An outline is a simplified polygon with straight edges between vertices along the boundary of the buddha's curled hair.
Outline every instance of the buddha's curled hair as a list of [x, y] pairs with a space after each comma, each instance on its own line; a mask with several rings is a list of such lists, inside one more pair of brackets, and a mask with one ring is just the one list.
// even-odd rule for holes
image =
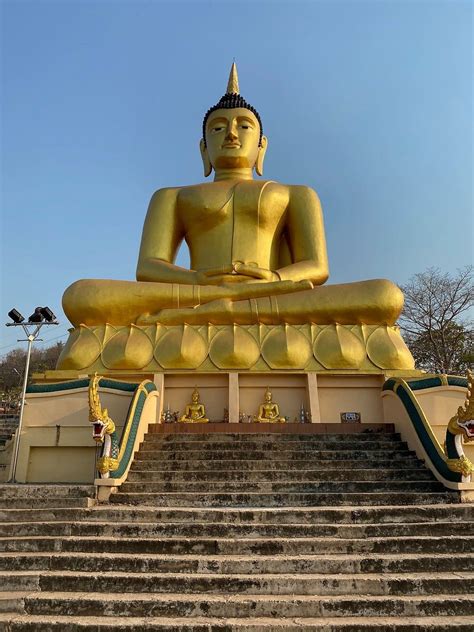
[[258, 121], [260, 128], [259, 147], [261, 144], [263, 133], [263, 129], [260, 116], [254, 107], [247, 102], [240, 94], [234, 93], [227, 93], [220, 99], [218, 103], [209, 109], [204, 116], [203, 124], [202, 137], [206, 146], [206, 138], [205, 134], [207, 121], [211, 113], [219, 109], [225, 109], [244, 108], [250, 111], [254, 114]]

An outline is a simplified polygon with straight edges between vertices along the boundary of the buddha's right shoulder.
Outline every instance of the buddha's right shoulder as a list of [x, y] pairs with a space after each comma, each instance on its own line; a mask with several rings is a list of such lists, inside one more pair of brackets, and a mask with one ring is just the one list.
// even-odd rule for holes
[[197, 188], [202, 187], [202, 185], [185, 185], [187, 186], [165, 187], [157, 190], [152, 196], [151, 200], [152, 202], [157, 201], [157, 202], [166, 201], [173, 200], [171, 199], [177, 200], [180, 194], [183, 193], [194, 190]]
[[176, 198], [178, 194], [182, 187], [165, 187], [155, 191], [152, 196], [150, 200], [157, 200], [171, 198]]

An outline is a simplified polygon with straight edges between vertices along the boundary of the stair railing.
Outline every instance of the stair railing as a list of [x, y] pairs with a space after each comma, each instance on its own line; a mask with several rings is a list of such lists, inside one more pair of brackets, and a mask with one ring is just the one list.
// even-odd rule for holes
[[461, 426], [455, 437], [453, 429], [460, 410], [469, 415], [467, 403], [464, 409], [460, 407], [457, 414], [453, 417], [448, 425], [444, 447], [439, 442], [416, 396], [416, 391], [443, 386], [460, 386], [466, 388], [472, 383], [472, 374], [469, 384], [466, 378], [455, 376], [447, 376], [443, 375], [415, 380], [408, 382], [400, 378], [390, 378], [384, 383], [382, 391], [392, 392], [402, 404], [423, 449], [430, 461], [432, 470], [440, 481], [450, 488], [459, 488], [459, 484], [471, 483], [474, 471], [474, 467], [465, 455], [462, 446], [462, 436], [468, 440], [474, 439], [474, 434], [470, 438]]
[[[89, 420], [93, 426], [93, 437], [96, 442], [102, 444], [102, 450], [97, 462], [97, 469], [100, 475], [100, 479], [111, 479], [117, 483], [128, 472], [136, 446], [138, 433], [142, 423], [142, 417], [148, 398], [159, 396], [156, 386], [151, 380], [145, 380], [138, 384], [129, 384], [134, 390], [120, 438], [117, 432], [115, 423], [110, 417], [107, 409], [101, 406], [99, 391], [99, 384], [105, 387], [112, 388], [117, 387], [120, 383], [95, 374], [89, 383]], [[141, 436], [147, 430], [142, 429]]]

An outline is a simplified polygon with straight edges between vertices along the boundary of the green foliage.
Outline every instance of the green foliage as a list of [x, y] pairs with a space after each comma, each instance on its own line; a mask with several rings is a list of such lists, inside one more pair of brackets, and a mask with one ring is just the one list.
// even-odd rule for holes
[[[0, 361], [0, 387], [2, 395], [2, 407], [6, 410], [14, 409], [20, 399], [26, 362], [26, 348], [16, 348], [4, 356]], [[36, 348], [33, 346], [31, 354], [29, 376], [34, 373], [54, 369], [60, 354], [64, 346], [64, 342], [59, 342], [54, 345], [44, 348]]]
[[405, 297], [405, 306], [399, 323], [406, 341], [415, 359], [417, 367], [430, 372], [452, 374], [465, 374], [467, 369], [473, 366], [474, 358], [474, 331], [472, 318], [468, 318], [474, 306], [473, 266], [469, 266], [452, 275], [442, 272], [436, 268], [431, 268], [412, 277], [406, 285], [401, 287]]

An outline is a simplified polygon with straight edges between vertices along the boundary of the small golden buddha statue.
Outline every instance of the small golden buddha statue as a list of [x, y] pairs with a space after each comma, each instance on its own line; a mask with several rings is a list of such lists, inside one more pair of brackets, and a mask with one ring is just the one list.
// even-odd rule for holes
[[192, 403], [186, 405], [185, 413], [179, 420], [180, 422], [195, 423], [208, 423], [209, 419], [205, 415], [205, 406], [199, 401], [200, 397], [198, 390], [195, 388], [192, 394]]
[[[240, 95], [236, 67], [233, 63], [226, 94], [205, 114], [200, 147], [205, 177], [215, 172], [214, 182], [160, 189], [152, 197], [144, 226], [137, 269], [137, 281], [81, 280], [68, 287], [63, 298], [64, 312], [74, 325], [94, 326], [107, 324], [114, 326], [163, 324], [168, 325], [221, 325], [284, 324], [393, 325], [402, 310], [403, 296], [399, 288], [388, 280], [379, 279], [322, 287], [329, 276], [322, 210], [316, 191], [306, 186], [282, 184], [271, 180], [253, 180], [253, 170], [261, 176], [268, 142], [258, 112]], [[191, 270], [175, 265], [176, 255], [184, 239], [190, 250]]]
[[279, 407], [278, 404], [272, 401], [272, 394], [268, 386], [265, 393], [265, 401], [259, 407], [258, 415], [254, 417], [254, 422], [265, 423], [283, 423], [286, 421], [284, 417], [280, 417]]

